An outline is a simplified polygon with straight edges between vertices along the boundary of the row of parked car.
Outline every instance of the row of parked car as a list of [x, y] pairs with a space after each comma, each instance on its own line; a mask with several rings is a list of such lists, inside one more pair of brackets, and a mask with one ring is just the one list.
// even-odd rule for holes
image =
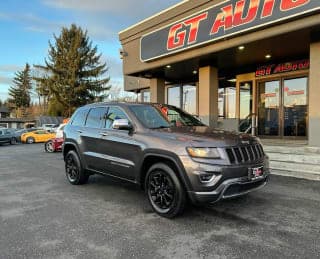
[[17, 143], [18, 139], [18, 137], [13, 129], [4, 128], [0, 128], [0, 144], [6, 143], [15, 144]]
[[45, 150], [48, 152], [53, 152], [61, 150], [61, 148], [63, 141], [63, 129], [66, 124], [62, 124], [57, 127], [54, 131], [43, 128], [38, 128], [18, 129], [18, 130], [7, 128], [0, 128], [0, 144], [8, 143], [13, 145], [19, 142], [28, 144], [45, 142]]

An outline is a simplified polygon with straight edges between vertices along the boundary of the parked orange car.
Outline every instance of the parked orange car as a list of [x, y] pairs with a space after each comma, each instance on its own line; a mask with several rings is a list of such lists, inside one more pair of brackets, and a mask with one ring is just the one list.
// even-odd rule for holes
[[22, 142], [30, 144], [33, 143], [41, 142], [45, 142], [55, 137], [55, 133], [51, 133], [47, 131], [43, 130], [37, 130], [35, 131], [22, 134], [21, 139]]

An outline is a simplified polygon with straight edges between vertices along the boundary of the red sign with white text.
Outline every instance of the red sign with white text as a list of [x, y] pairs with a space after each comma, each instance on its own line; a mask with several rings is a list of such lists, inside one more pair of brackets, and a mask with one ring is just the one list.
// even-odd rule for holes
[[278, 64], [265, 65], [260, 67], [256, 70], [256, 77], [260, 77], [265, 76], [282, 73], [296, 71], [304, 70], [309, 69], [310, 63], [310, 61], [308, 60], [300, 60], [302, 61], [289, 62]]

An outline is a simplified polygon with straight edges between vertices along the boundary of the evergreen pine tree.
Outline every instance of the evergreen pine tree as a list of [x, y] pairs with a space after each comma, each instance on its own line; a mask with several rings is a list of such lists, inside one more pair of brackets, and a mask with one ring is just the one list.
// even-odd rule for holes
[[14, 85], [9, 88], [10, 103], [16, 108], [14, 109], [21, 109], [22, 113], [22, 116], [25, 115], [23, 111], [25, 111], [26, 108], [30, 106], [31, 97], [30, 96], [32, 88], [32, 81], [30, 73], [30, 67], [28, 63], [26, 63], [26, 65], [23, 71], [17, 71], [13, 80], [13, 84]]
[[34, 78], [44, 86], [48, 87], [53, 100], [58, 101], [64, 108], [64, 114], [68, 116], [78, 107], [88, 103], [103, 99], [103, 96], [110, 87], [108, 86], [109, 78], [104, 76], [108, 69], [105, 63], [100, 63], [101, 54], [97, 54], [97, 46], [93, 47], [92, 43], [87, 35], [87, 31], [84, 32], [80, 27], [72, 24], [70, 28], [62, 28], [61, 33], [58, 37], [54, 35], [54, 45], [49, 41], [49, 53], [44, 66], [38, 65], [35, 67], [46, 71], [46, 77]]

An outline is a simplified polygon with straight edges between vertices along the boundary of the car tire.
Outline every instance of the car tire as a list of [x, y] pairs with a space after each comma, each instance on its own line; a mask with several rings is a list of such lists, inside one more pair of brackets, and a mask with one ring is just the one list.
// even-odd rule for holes
[[16, 138], [13, 137], [12, 139], [11, 137], [10, 144], [13, 145], [17, 144], [17, 142]]
[[49, 153], [51, 153], [55, 152], [53, 144], [53, 141], [51, 140], [47, 140], [49, 141], [45, 142], [45, 151]]
[[27, 144], [31, 144], [35, 142], [35, 139], [32, 137], [28, 137], [26, 140], [26, 141]]
[[185, 207], [186, 203], [186, 193], [184, 188], [181, 182], [174, 171], [171, 167], [164, 163], [157, 163], [150, 167], [146, 175], [145, 188], [149, 202], [152, 208], [155, 212], [161, 216], [168, 218], [172, 218], [182, 213]]
[[89, 175], [85, 173], [85, 171], [82, 165], [81, 164], [78, 154], [74, 150], [70, 150], [67, 154], [65, 158], [65, 168], [66, 176], [69, 182], [70, 183], [74, 185], [79, 185], [84, 184], [88, 181], [89, 177]]

